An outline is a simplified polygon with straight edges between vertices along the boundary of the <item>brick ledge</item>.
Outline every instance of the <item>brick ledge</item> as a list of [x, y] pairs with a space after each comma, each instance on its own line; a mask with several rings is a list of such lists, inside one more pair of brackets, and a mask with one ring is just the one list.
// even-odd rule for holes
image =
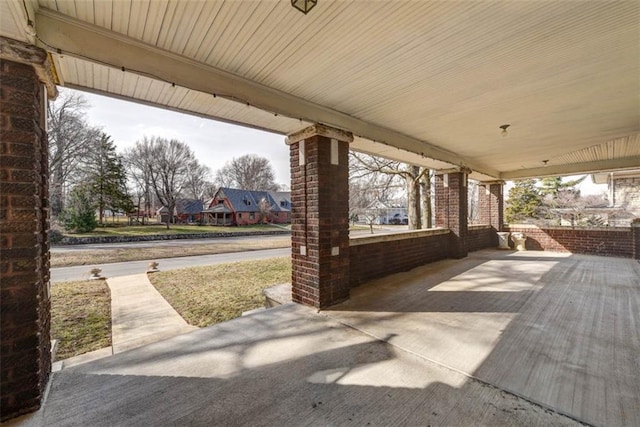
[[358, 236], [350, 237], [349, 242], [349, 246], [355, 246], [386, 242], [419, 238], [436, 235], [449, 234], [450, 230], [447, 228], [431, 228], [433, 229], [403, 231], [391, 234], [387, 234], [370, 236], [369, 235], [363, 236]]

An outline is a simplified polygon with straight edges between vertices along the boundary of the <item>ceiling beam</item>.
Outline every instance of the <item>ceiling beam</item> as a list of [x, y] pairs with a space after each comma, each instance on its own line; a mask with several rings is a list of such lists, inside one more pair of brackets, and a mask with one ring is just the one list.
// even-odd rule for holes
[[344, 113], [288, 94], [182, 56], [175, 54], [93, 25], [85, 23], [42, 7], [36, 14], [36, 30], [43, 47], [57, 53], [76, 57], [136, 73], [205, 93], [215, 94], [271, 112], [310, 122], [320, 123], [349, 131], [355, 135], [394, 146], [413, 153], [477, 171], [486, 175], [498, 177], [498, 171], [464, 158], [457, 154], [393, 130], [357, 118]]
[[640, 156], [633, 156], [631, 157], [587, 162], [557, 165], [550, 165], [545, 167], [517, 170], [504, 172], [499, 175], [502, 180], [507, 180], [533, 178], [538, 178], [552, 176], [562, 176], [582, 174], [613, 171], [619, 170], [640, 168]]

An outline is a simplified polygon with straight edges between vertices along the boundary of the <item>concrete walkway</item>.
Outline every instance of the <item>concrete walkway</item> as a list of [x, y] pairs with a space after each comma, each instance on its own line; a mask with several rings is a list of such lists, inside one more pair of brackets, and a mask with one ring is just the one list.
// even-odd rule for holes
[[65, 359], [56, 361], [51, 368], [54, 372], [90, 362], [135, 348], [166, 339], [195, 330], [199, 328], [187, 324], [184, 320], [161, 295], [150, 282], [146, 273], [112, 278], [106, 281], [111, 293], [112, 346], [93, 351]]
[[114, 354], [166, 339], [198, 329], [197, 327], [188, 325], [183, 319], [160, 294], [150, 282], [146, 273], [127, 276], [117, 277], [106, 280], [111, 292], [112, 332], [112, 345]]

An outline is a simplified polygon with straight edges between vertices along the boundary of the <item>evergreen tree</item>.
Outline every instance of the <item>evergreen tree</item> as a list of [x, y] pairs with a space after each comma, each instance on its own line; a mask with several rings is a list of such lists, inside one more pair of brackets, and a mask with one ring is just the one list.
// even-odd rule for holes
[[78, 185], [71, 192], [65, 209], [61, 212], [59, 217], [64, 227], [68, 231], [74, 231], [80, 233], [90, 232], [96, 228], [97, 224], [95, 216], [95, 207], [91, 199], [90, 188], [87, 186]]
[[579, 194], [579, 192], [572, 187], [574, 187], [582, 182], [588, 176], [586, 175], [582, 176], [584, 177], [562, 183], [562, 177], [547, 177], [540, 180], [541, 187], [539, 191], [542, 196], [550, 196], [556, 198], [560, 192], [564, 190]]
[[88, 183], [90, 183], [99, 215], [99, 223], [103, 223], [105, 209], [109, 209], [113, 212], [130, 212], [133, 208], [133, 204], [127, 190], [127, 179], [125, 170], [121, 156], [117, 155], [115, 145], [109, 136], [102, 132], [94, 143], [93, 149], [87, 160]]
[[562, 187], [562, 177], [547, 177], [541, 179], [540, 182], [541, 186], [539, 191], [542, 196], [550, 195], [555, 198]]
[[537, 218], [539, 209], [542, 203], [542, 199], [534, 179], [527, 179], [515, 181], [515, 185], [509, 190], [508, 194], [507, 207], [505, 213], [506, 222], [512, 223], [524, 220], [530, 218]]

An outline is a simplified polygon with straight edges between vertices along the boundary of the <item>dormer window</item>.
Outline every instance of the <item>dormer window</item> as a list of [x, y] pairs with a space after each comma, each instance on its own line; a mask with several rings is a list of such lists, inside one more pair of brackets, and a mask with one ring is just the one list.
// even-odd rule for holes
[[218, 205], [224, 205], [224, 200], [218, 200]]

